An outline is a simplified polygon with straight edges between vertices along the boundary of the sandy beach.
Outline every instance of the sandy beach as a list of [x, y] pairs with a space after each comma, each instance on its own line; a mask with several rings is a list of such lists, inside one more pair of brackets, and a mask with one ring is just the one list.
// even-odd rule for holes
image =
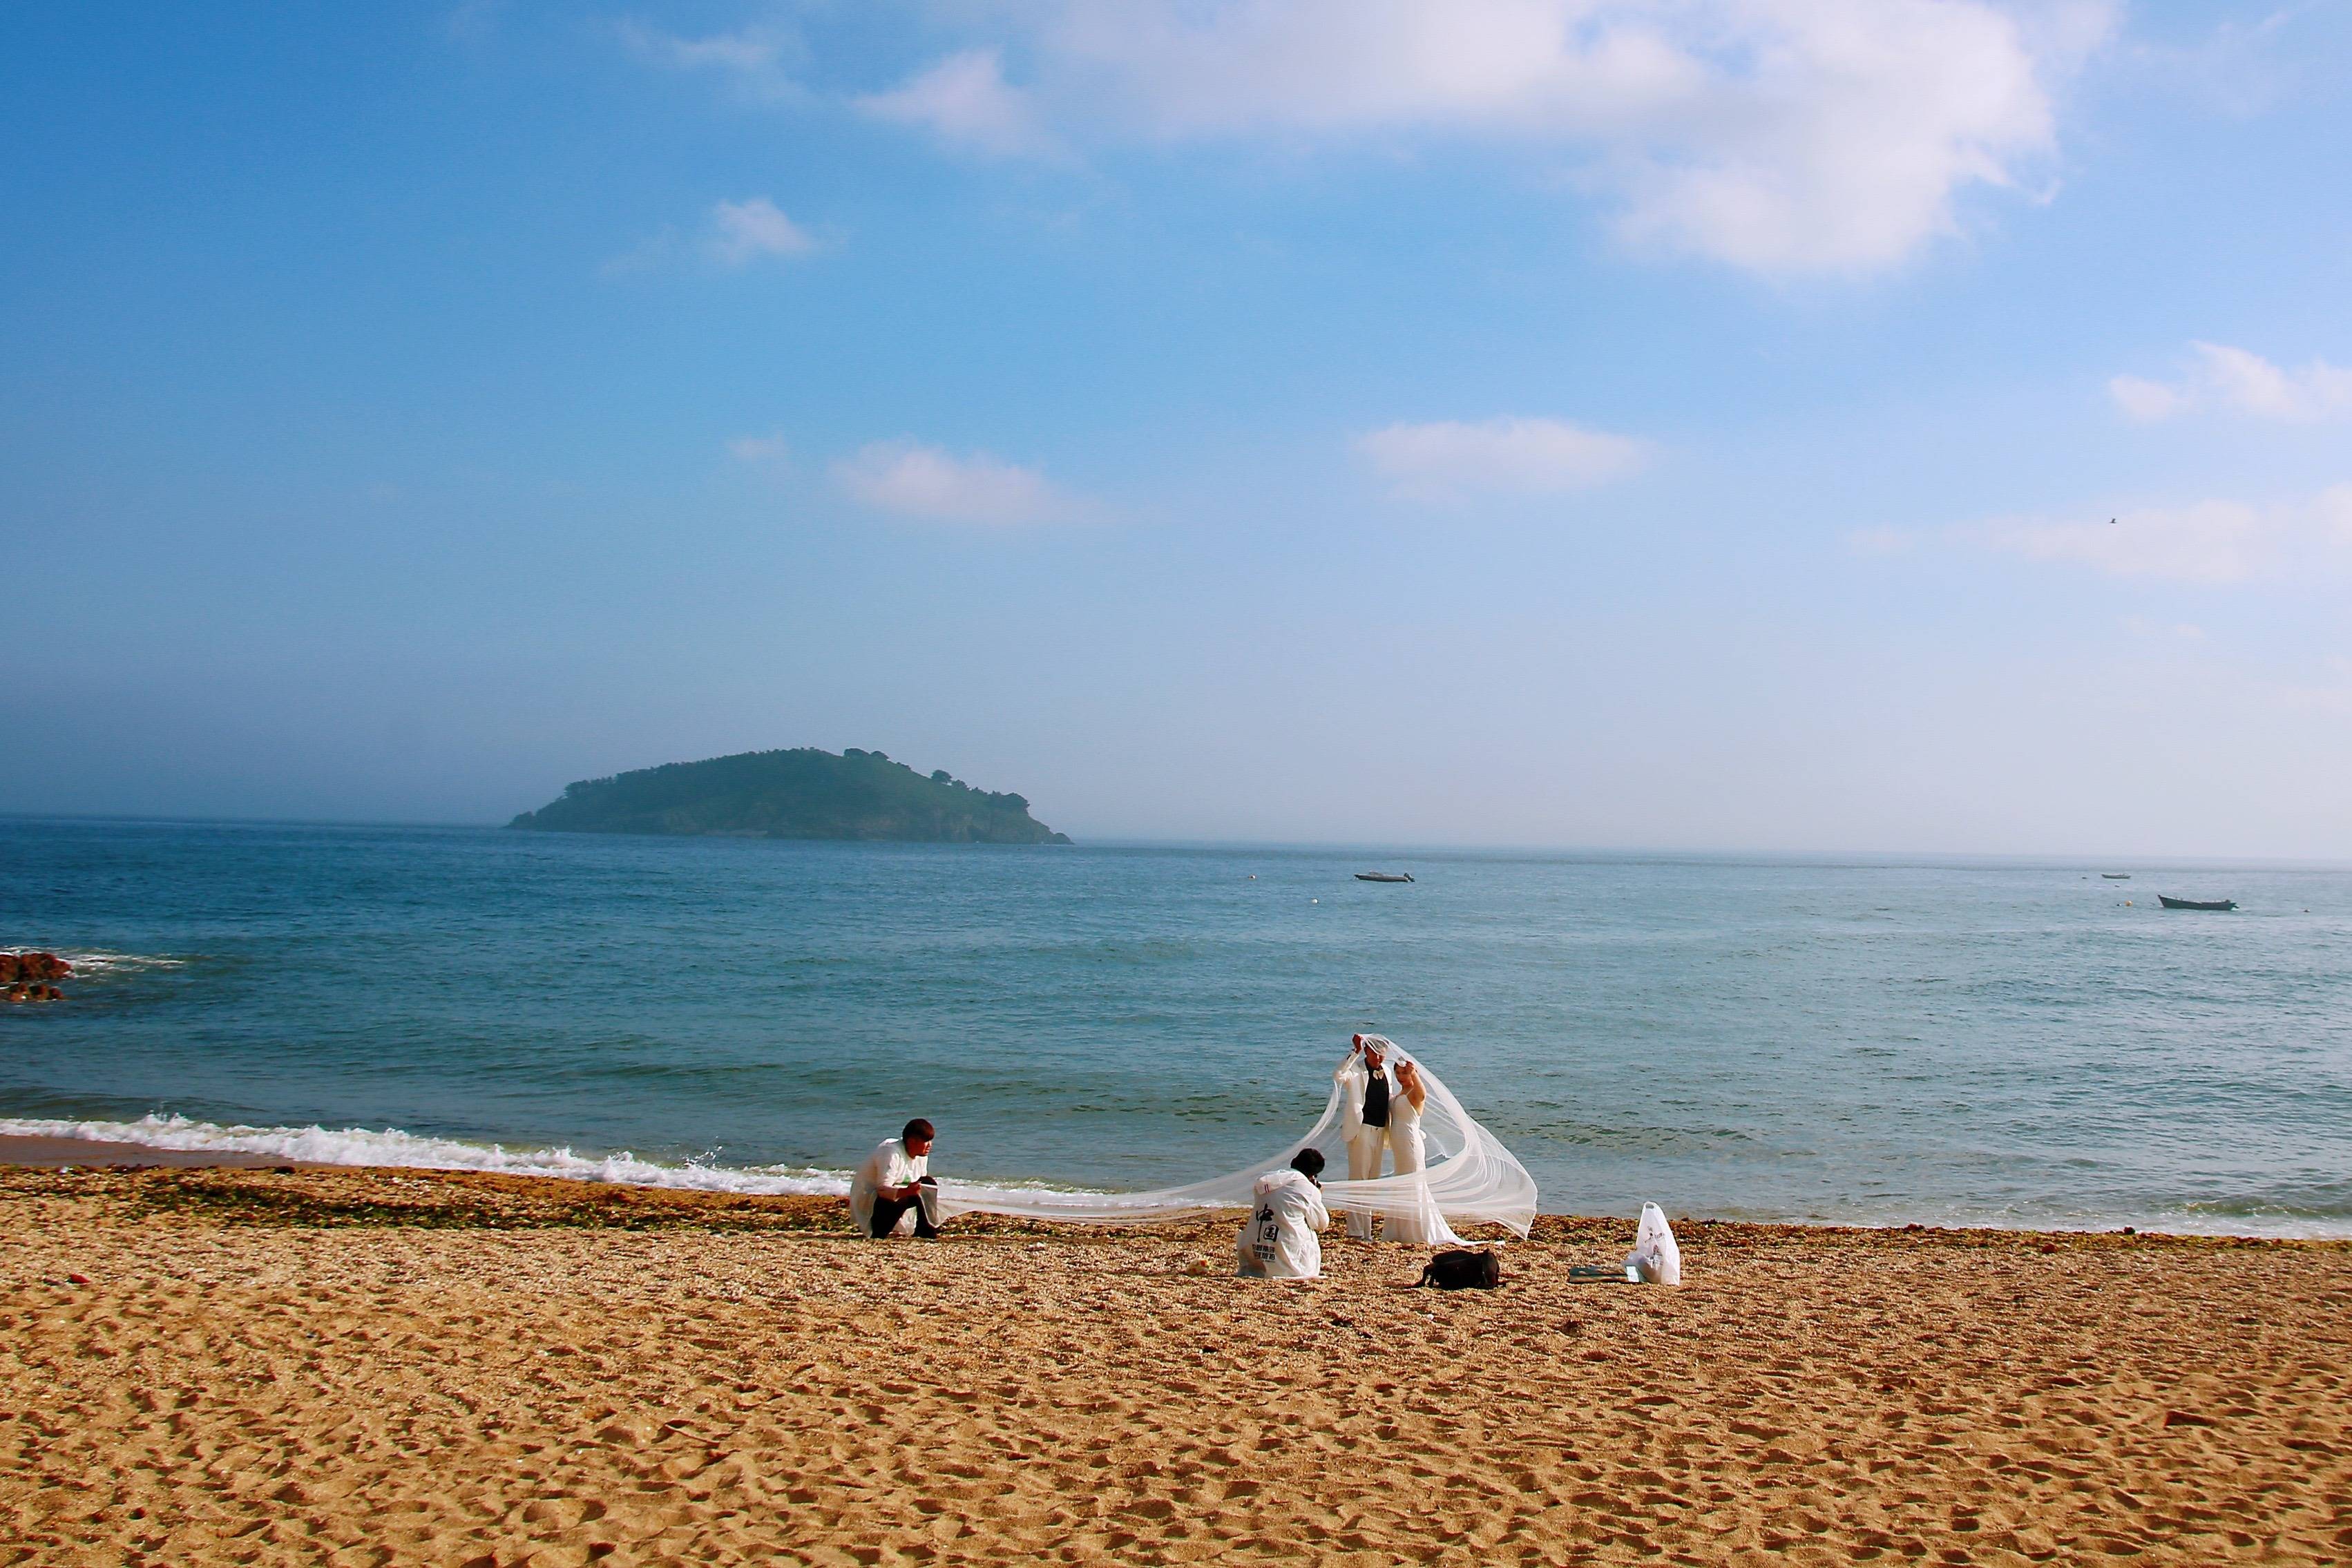
[[0, 1562], [35, 1563], [615, 1563], [1316, 1561], [1351, 1563], [2342, 1562], [2352, 1558], [2352, 1247], [2133, 1237], [1832, 1230], [1681, 1222], [1687, 1281], [1680, 1289], [1570, 1282], [1569, 1268], [1621, 1257], [1631, 1220], [1544, 1220], [1494, 1294], [1410, 1291], [1416, 1255], [1335, 1242], [1326, 1281], [1289, 1287], [1232, 1280], [1226, 1223], [1057, 1234], [1024, 1224], [967, 1220], [939, 1244], [860, 1242], [830, 1200], [728, 1198], [517, 1178], [394, 1171], [0, 1171]]

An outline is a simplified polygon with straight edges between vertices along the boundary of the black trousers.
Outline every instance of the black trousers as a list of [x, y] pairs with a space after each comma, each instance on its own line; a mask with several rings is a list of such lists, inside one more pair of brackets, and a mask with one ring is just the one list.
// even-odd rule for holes
[[[923, 1209], [919, 1196], [912, 1194], [901, 1199], [886, 1199], [877, 1194], [875, 1200], [871, 1218], [871, 1235], [877, 1238], [888, 1237], [894, 1233], [902, 1217], [911, 1209], [916, 1215], [915, 1237], [926, 1238], [937, 1238], [939, 1233]], [[919, 1185], [931, 1188], [936, 1184], [926, 1177]]]

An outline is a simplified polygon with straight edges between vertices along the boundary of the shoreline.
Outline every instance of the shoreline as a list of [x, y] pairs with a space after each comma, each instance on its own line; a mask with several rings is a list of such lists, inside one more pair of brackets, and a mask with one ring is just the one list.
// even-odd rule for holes
[[1494, 1292], [1413, 1290], [1421, 1249], [1328, 1238], [1324, 1279], [1297, 1286], [1233, 1279], [1230, 1217], [1114, 1231], [960, 1215], [940, 1243], [860, 1240], [837, 1199], [666, 1190], [499, 1173], [215, 1167], [0, 1171], [0, 1521], [31, 1562], [190, 1564], [388, 1560], [498, 1564], [1183, 1563], [1232, 1556], [1358, 1563], [2342, 1563], [2352, 1541], [2352, 1242], [1683, 1223], [1680, 1289], [1579, 1280], [1571, 1268], [1622, 1259], [1630, 1221], [1542, 1216]]
[[[738, 1198], [797, 1199], [839, 1205], [840, 1193], [799, 1191], [763, 1193], [612, 1178], [593, 1179], [564, 1172], [330, 1162], [231, 1149], [175, 1149], [126, 1140], [0, 1133], [0, 1172], [10, 1168], [100, 1170], [234, 1170], [321, 1173], [388, 1173], [422, 1177], [487, 1176], [650, 1194]], [[2130, 1225], [2033, 1227], [1945, 1221], [1775, 1220], [1723, 1219], [1669, 1213], [1675, 1226], [1721, 1226], [1808, 1233], [1950, 1233], [2007, 1237], [2146, 1237], [2200, 1242], [2352, 1246], [2352, 1235], [2286, 1236], [2249, 1231], [2185, 1230]], [[1630, 1248], [1633, 1220], [1544, 1212], [1538, 1215], [1538, 1231], [1548, 1223], [1623, 1225]], [[1047, 1226], [1077, 1234], [1129, 1227]]]
[[228, 1150], [175, 1150], [126, 1141], [0, 1133], [0, 1167], [58, 1168], [64, 1167], [205, 1169], [327, 1168], [275, 1156]]

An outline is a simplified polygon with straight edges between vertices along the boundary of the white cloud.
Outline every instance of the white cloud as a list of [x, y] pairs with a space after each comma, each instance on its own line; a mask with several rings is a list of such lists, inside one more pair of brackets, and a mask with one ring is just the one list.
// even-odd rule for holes
[[926, 521], [1001, 526], [1071, 520], [1086, 509], [1035, 471], [979, 451], [959, 458], [937, 447], [903, 439], [873, 443], [832, 466], [835, 481], [846, 494], [868, 509]]
[[820, 242], [763, 195], [739, 202], [720, 201], [712, 207], [702, 231], [690, 238], [667, 226], [601, 265], [600, 274], [610, 279], [688, 268], [698, 264], [730, 270], [742, 269], [763, 258], [795, 258], [820, 249]]
[[737, 202], [720, 201], [711, 209], [711, 230], [706, 241], [707, 253], [722, 267], [740, 268], [763, 257], [800, 257], [815, 249], [817, 242], [765, 196]]
[[2178, 387], [2127, 374], [2120, 374], [2109, 379], [2108, 389], [2111, 396], [2128, 416], [2139, 422], [2153, 422], [2169, 418], [2190, 405], [2190, 399]]
[[2199, 341], [2191, 344], [2194, 359], [2180, 381], [2167, 383], [2118, 374], [2108, 382], [2109, 394], [2128, 416], [2139, 422], [2157, 422], [2199, 409], [2218, 408], [2252, 417], [2292, 423], [2311, 423], [2352, 416], [2352, 372], [2315, 358], [2301, 370], [2288, 370], [2248, 350]]
[[2112, 521], [2000, 521], [1988, 526], [1987, 538], [1991, 546], [2037, 561], [2074, 563], [2114, 575], [2151, 577], [2206, 584], [2235, 583], [2252, 575], [2271, 550], [2276, 531], [2272, 521], [2255, 508], [2237, 501], [2210, 500], [2183, 508], [2145, 510], [2120, 514]]
[[2352, 719], [2352, 658], [2335, 657], [2320, 661], [2325, 674], [2320, 679], [2274, 683], [2269, 694], [2276, 705], [2293, 712], [2315, 712], [2339, 718]]
[[1029, 96], [1004, 81], [997, 50], [975, 49], [949, 57], [893, 90], [857, 99], [858, 109], [878, 119], [922, 127], [949, 143], [992, 156], [1059, 156], [1061, 147], [1043, 128]]
[[1066, 0], [1013, 13], [1032, 80], [1009, 84], [996, 49], [960, 53], [865, 106], [994, 153], [1050, 149], [1045, 125], [1076, 138], [1181, 141], [1268, 137], [1318, 142], [1421, 133], [1513, 143], [1570, 161], [1580, 179], [1613, 198], [1620, 235], [1638, 245], [1771, 272], [1853, 270], [1892, 265], [1958, 224], [1954, 203], [1965, 189], [2018, 186], [2055, 152], [2053, 91], [2112, 30], [2116, 10], [2103, 0], [2051, 5], [2017, 15], [1988, 0], [1134, 0], [1116, 7]]
[[2205, 30], [2179, 43], [2143, 36], [2126, 51], [2126, 62], [2151, 83], [2193, 100], [2199, 106], [2238, 117], [2251, 117], [2268, 110], [2309, 80], [2326, 76], [2329, 52], [2302, 23], [2313, 12], [2326, 12], [2326, 5], [2302, 0], [2252, 18], [2211, 15], [2221, 7], [2192, 7], [2172, 20]]
[[804, 53], [796, 36], [779, 29], [757, 26], [696, 38], [671, 34], [635, 21], [624, 21], [615, 28], [623, 42], [643, 60], [672, 70], [714, 74], [728, 81], [736, 92], [759, 102], [788, 101], [806, 97], [805, 90], [794, 80], [791, 68]]
[[738, 461], [752, 467], [776, 468], [790, 464], [790, 446], [784, 436], [778, 432], [763, 436], [748, 436], [733, 438], [727, 443], [728, 453]]
[[2300, 422], [2314, 421], [2352, 413], [2352, 373], [2317, 360], [2299, 372], [2288, 372], [2245, 350], [2202, 342], [2193, 345], [2204, 360], [2205, 380], [2226, 405], [2254, 416]]
[[1649, 447], [1641, 441], [1548, 418], [1504, 417], [1475, 424], [1447, 422], [1394, 425], [1358, 437], [1355, 447], [1399, 493], [1430, 499], [1457, 499], [1476, 493], [1530, 495], [1558, 494], [1590, 488], [1636, 472], [1648, 460]]
[[2184, 506], [2125, 510], [2107, 520], [2001, 519], [1958, 531], [1961, 537], [2032, 561], [2075, 564], [2114, 576], [2217, 585], [2322, 574], [2332, 576], [2352, 568], [2352, 483], [2337, 485], [2309, 498], [2263, 505], [2214, 499]]
[[647, 237], [625, 251], [607, 258], [598, 268], [599, 275], [608, 279], [620, 279], [663, 269], [675, 263], [680, 249], [680, 237], [674, 227], [667, 227]]

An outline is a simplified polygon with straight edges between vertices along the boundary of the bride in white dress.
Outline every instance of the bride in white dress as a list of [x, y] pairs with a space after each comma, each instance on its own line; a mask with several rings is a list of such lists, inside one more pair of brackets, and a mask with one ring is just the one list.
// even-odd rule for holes
[[[1418, 1174], [1426, 1168], [1426, 1141], [1422, 1125], [1422, 1114], [1428, 1097], [1416, 1064], [1408, 1058], [1402, 1058], [1395, 1069], [1401, 1092], [1391, 1100], [1387, 1142], [1397, 1176]], [[1420, 1209], [1409, 1214], [1391, 1214], [1388, 1218], [1388, 1236], [1390, 1240], [1418, 1246], [1432, 1245], [1437, 1238], [1433, 1231], [1444, 1227], [1433, 1213], [1424, 1184]]]

